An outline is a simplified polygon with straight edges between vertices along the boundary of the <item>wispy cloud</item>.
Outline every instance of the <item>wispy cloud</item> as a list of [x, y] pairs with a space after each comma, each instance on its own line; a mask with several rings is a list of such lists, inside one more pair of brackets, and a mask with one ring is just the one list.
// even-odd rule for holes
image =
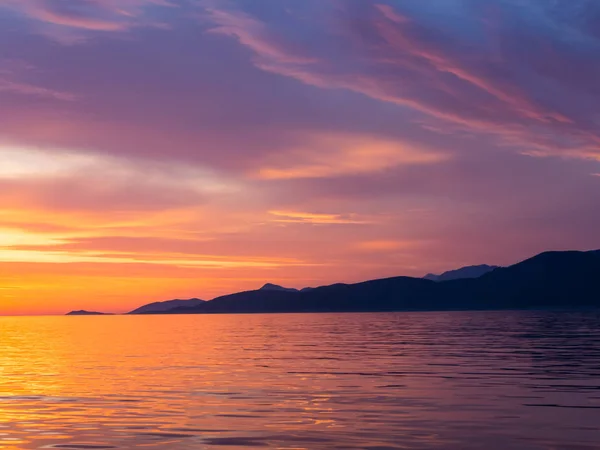
[[344, 215], [342, 214], [335, 214], [313, 213], [305, 212], [283, 211], [269, 211], [269, 214], [276, 216], [275, 222], [282, 223], [320, 224], [332, 225], [347, 224], [367, 224], [372, 222], [366, 220], [362, 220], [358, 218], [353, 214]]
[[26, 83], [11, 81], [0, 77], [0, 92], [6, 92], [23, 95], [28, 95], [65, 101], [74, 101], [77, 97], [71, 94], [50, 89]]
[[273, 59], [283, 64], [292, 64], [305, 65], [319, 61], [314, 57], [302, 54], [302, 48], [288, 41], [281, 41], [285, 38], [274, 33], [262, 22], [240, 11], [226, 10], [211, 7], [207, 9], [209, 17], [218, 25], [210, 29], [210, 33], [220, 34], [235, 38], [243, 45], [252, 50], [266, 62]]
[[31, 82], [26, 81], [27, 77], [36, 70], [33, 66], [23, 61], [17, 60], [4, 59], [0, 58], [0, 93], [7, 93], [45, 98], [53, 100], [66, 101], [74, 101], [78, 97], [70, 93], [45, 87]]
[[[510, 22], [491, 21], [484, 11], [472, 10], [473, 15], [457, 18], [470, 33], [456, 33], [453, 22], [437, 23], [434, 16], [427, 16], [419, 7], [409, 8], [399, 4], [359, 4], [349, 2], [344, 4], [331, 33], [311, 29], [322, 34], [319, 46], [312, 41], [297, 47], [281, 27], [233, 9], [212, 10], [212, 17], [221, 33], [235, 38], [255, 54], [255, 65], [263, 70], [289, 77], [320, 88], [349, 90], [424, 113], [432, 119], [445, 121], [473, 133], [492, 135], [520, 151], [539, 156], [555, 155], [581, 158], [598, 158], [600, 154], [600, 132], [597, 124], [588, 119], [586, 93], [597, 96], [591, 77], [583, 84], [578, 81], [584, 72], [600, 73], [600, 66], [591, 62], [600, 45], [594, 37], [582, 34], [587, 44], [575, 49], [577, 43], [556, 33], [555, 17], [550, 14], [534, 24], [538, 29], [519, 33], [519, 44]], [[541, 13], [527, 8], [519, 9], [510, 2], [498, 2], [497, 8], [506, 16], [518, 21], [531, 19], [525, 15]], [[573, 63], [582, 73], [567, 79], [561, 67]], [[560, 87], [571, 94], [552, 99], [545, 94]], [[545, 35], [556, 46], [540, 44], [539, 35]], [[532, 57], [528, 62], [521, 57], [523, 47]], [[327, 58], [327, 53], [336, 48], [336, 58]], [[298, 21], [295, 26], [310, 28], [310, 24]], [[582, 23], [569, 23], [575, 28]]]
[[359, 250], [382, 252], [403, 250], [402, 249], [414, 248], [418, 243], [414, 241], [381, 240], [374, 240], [372, 241], [366, 241], [358, 243], [356, 246]]
[[258, 178], [268, 179], [322, 178], [369, 173], [375, 173], [399, 166], [404, 166], [439, 163], [449, 159], [449, 155], [421, 148], [415, 148], [409, 144], [393, 141], [387, 141], [375, 136], [369, 136], [349, 134], [347, 135], [318, 135], [307, 141], [303, 148], [291, 149], [280, 155], [275, 155], [264, 163], [266, 167], [259, 169]]
[[0, 3], [0, 7], [9, 8], [20, 13], [28, 19], [37, 23], [41, 32], [61, 42], [68, 43], [80, 42], [85, 40], [85, 32], [120, 32], [142, 26], [158, 26], [157, 22], [145, 15], [147, 9], [158, 7], [176, 7], [177, 3], [166, 0], [109, 0], [65, 2], [59, 2], [51, 0], [4, 0]]

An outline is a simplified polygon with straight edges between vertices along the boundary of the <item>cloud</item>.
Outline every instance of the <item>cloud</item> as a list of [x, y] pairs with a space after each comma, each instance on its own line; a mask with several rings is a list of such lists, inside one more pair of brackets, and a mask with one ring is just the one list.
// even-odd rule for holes
[[76, 95], [30, 83], [21, 79], [30, 73], [35, 70], [32, 66], [22, 61], [16, 60], [8, 60], [0, 58], [0, 93], [5, 93], [30, 96], [62, 101], [73, 101], [77, 99]]
[[85, 40], [85, 33], [96, 32], [123, 32], [135, 27], [163, 25], [147, 16], [149, 9], [160, 7], [173, 7], [177, 5], [167, 0], [112, 0], [78, 1], [74, 2], [70, 0], [1, 0], [0, 7], [8, 8], [20, 14], [29, 20], [35, 22], [43, 33], [59, 41], [69, 43], [79, 42]]
[[[221, 33], [234, 37], [255, 54], [255, 65], [263, 70], [292, 78], [320, 88], [351, 90], [373, 98], [419, 111], [434, 121], [443, 121], [470, 133], [491, 135], [519, 151], [538, 156], [548, 155], [598, 159], [600, 155], [600, 123], [590, 119], [591, 98], [600, 99], [596, 81], [600, 71], [595, 55], [600, 51], [600, 43], [577, 14], [564, 17], [560, 14], [571, 7], [565, 5], [520, 7], [516, 2], [497, 0], [494, 11], [468, 3], [462, 7], [452, 0], [457, 10], [444, 22], [435, 15], [428, 15], [426, 9], [407, 2], [364, 3], [344, 2], [330, 27], [316, 28], [321, 23], [290, 19], [286, 28], [233, 9], [212, 11], [212, 19]], [[299, 48], [294, 42], [299, 28], [303, 28], [305, 34], [316, 33], [321, 38], [308, 40]], [[581, 0], [579, 11], [598, 12], [598, 5]], [[567, 65], [573, 68], [573, 75], [568, 78], [564, 70]]]
[[71, 94], [25, 83], [12, 81], [4, 78], [0, 78], [0, 92], [5, 92], [23, 95], [29, 95], [38, 97], [47, 98], [65, 101], [73, 101], [77, 98]]
[[0, 146], [0, 159], [7, 162], [0, 167], [0, 206], [5, 210], [22, 209], [54, 211], [107, 212], [161, 211], [203, 205], [210, 193], [214, 198], [223, 193], [237, 189], [236, 184], [227, 182], [200, 168], [193, 169], [175, 165], [161, 165], [138, 162], [111, 157], [72, 152], [45, 151]]
[[304, 65], [319, 62], [316, 58], [302, 55], [302, 48], [298, 45], [290, 52], [291, 42], [283, 43], [279, 41], [277, 35], [271, 34], [267, 26], [249, 15], [239, 11], [230, 11], [209, 7], [207, 12], [212, 21], [219, 25], [209, 30], [209, 32], [232, 37], [236, 39], [243, 45], [249, 48], [266, 61], [273, 59], [284, 64], [293, 64]]
[[409, 165], [430, 164], [442, 162], [448, 159], [448, 155], [420, 148], [413, 148], [410, 143], [406, 144], [395, 141], [386, 141], [375, 136], [364, 136], [353, 134], [345, 135], [327, 135], [315, 136], [299, 148], [289, 150], [284, 153], [273, 155], [263, 164], [267, 165], [259, 169], [258, 177], [264, 179], [324, 178], [365, 173], [375, 173], [402, 165]]
[[278, 259], [271, 260], [264, 258], [240, 259], [224, 258], [219, 255], [198, 255], [191, 259], [186, 259], [180, 255], [145, 255], [99, 254], [92, 252], [65, 252], [46, 247], [20, 246], [1, 246], [0, 262], [27, 263], [48, 263], [61, 264], [84, 263], [116, 264], [123, 265], [130, 264], [169, 265], [174, 267], [215, 269], [240, 268], [248, 269], [302, 266], [308, 265], [298, 261], [289, 261]]
[[339, 214], [312, 213], [306, 212], [282, 211], [269, 211], [270, 214], [278, 217], [273, 221], [280, 223], [320, 224], [332, 225], [349, 224], [355, 225], [358, 224], [366, 224], [371, 223], [368, 221], [357, 219], [354, 214], [345, 215]]
[[406, 242], [391, 240], [376, 240], [374, 241], [366, 241], [358, 243], [356, 246], [358, 249], [368, 251], [386, 252], [395, 251], [406, 249], [413, 248], [418, 244], [413, 241], [406, 241]]

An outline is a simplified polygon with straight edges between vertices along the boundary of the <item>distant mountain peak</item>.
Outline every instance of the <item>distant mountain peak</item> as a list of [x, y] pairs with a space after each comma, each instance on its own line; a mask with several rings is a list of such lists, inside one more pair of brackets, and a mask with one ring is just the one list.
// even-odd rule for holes
[[498, 266], [493, 266], [485, 264], [480, 265], [466, 266], [458, 269], [445, 272], [440, 275], [432, 274], [430, 273], [423, 277], [425, 279], [438, 282], [458, 279], [473, 278], [478, 278], [498, 268]]
[[298, 290], [293, 288], [286, 288], [279, 285], [274, 284], [270, 283], [266, 283], [266, 284], [259, 289], [259, 290], [264, 291], [275, 291], [294, 292], [298, 292]]

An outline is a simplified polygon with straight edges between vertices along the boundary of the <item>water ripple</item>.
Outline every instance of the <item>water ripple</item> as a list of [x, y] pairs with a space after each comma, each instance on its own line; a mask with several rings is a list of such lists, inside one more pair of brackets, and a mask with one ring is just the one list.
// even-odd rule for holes
[[600, 312], [532, 311], [528, 312], [467, 312], [368, 314], [325, 314], [108, 317], [0, 318], [0, 448], [16, 450], [51, 449], [128, 449], [146, 447], [160, 450], [235, 447], [264, 447], [286, 449], [563, 449], [600, 449]]

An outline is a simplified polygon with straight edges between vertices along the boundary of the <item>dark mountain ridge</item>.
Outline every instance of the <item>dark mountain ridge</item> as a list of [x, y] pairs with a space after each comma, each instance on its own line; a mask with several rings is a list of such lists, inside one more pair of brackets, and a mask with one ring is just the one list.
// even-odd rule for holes
[[439, 275], [433, 274], [428, 274], [422, 278], [434, 281], [447, 281], [456, 279], [471, 278], [477, 278], [498, 268], [498, 266], [492, 266], [485, 264], [481, 265], [468, 266], [464, 267], [454, 270], [447, 271]]
[[437, 282], [420, 278], [398, 277], [368, 281], [354, 284], [337, 284], [312, 289], [307, 291], [285, 290], [256, 290], [222, 296], [191, 308], [179, 307], [166, 312], [174, 314], [227, 313], [324, 312], [365, 311], [486, 309], [502, 309], [556, 307], [600, 307], [600, 251], [579, 252], [570, 251], [566, 252], [546, 252], [512, 266], [496, 269], [477, 278], [468, 278]]

